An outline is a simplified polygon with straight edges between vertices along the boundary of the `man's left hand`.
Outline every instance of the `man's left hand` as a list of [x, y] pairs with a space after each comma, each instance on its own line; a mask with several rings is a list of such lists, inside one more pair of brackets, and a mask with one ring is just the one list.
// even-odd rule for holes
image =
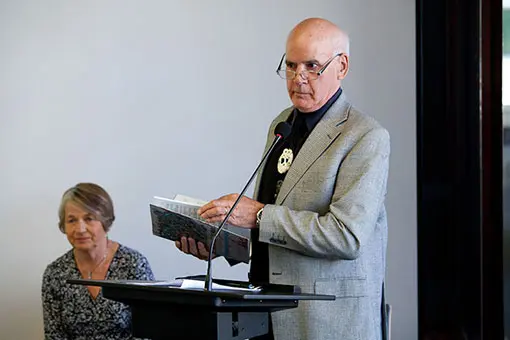
[[[243, 196], [230, 216], [227, 222], [232, 225], [245, 228], [252, 229], [256, 227], [256, 215], [259, 210], [264, 207], [264, 204], [244, 196]], [[209, 202], [203, 206], [198, 210], [198, 214], [209, 222], [219, 222], [223, 220], [239, 195], [237, 194], [229, 194]]]

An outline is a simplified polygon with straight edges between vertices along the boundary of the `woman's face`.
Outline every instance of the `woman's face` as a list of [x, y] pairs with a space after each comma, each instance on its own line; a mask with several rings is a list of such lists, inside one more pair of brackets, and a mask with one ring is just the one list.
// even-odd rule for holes
[[72, 202], [68, 202], [65, 207], [65, 233], [69, 242], [75, 249], [79, 250], [88, 251], [92, 250], [106, 239], [106, 233], [101, 222], [94, 215], [89, 212], [84, 210]]

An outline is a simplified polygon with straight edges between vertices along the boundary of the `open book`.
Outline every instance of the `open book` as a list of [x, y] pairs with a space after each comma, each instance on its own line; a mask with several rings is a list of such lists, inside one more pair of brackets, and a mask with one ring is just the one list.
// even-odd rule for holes
[[[198, 242], [202, 242], [209, 251], [209, 246], [218, 228], [219, 224], [212, 224], [208, 223], [197, 214], [197, 210], [207, 202], [197, 200], [184, 196], [179, 195], [172, 199], [155, 196], [150, 205], [150, 209], [152, 224], [152, 230], [154, 235], [174, 241], [179, 240], [183, 236], [189, 237], [194, 239]], [[228, 260], [249, 263], [250, 257], [250, 242], [248, 238], [237, 234], [224, 228], [216, 240], [214, 252], [216, 256], [223, 256]]]

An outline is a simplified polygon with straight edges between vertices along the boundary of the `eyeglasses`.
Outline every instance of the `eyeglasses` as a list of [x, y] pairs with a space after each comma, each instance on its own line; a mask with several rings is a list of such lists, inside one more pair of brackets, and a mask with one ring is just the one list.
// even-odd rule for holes
[[[335, 58], [342, 55], [344, 53], [338, 53], [333, 56], [327, 61], [325, 63], [322, 67], [312, 62], [307, 63], [304, 70], [299, 73], [304, 79], [313, 80], [318, 79], [330, 64]], [[286, 54], [283, 54], [276, 72], [282, 79], [294, 79], [298, 73], [296, 68], [297, 66], [289, 68], [289, 65], [284, 65], [284, 68], [281, 67], [285, 58]]]

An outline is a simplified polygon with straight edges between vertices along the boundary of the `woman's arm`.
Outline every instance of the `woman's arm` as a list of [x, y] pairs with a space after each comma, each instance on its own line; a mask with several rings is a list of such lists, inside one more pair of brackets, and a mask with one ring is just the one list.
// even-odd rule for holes
[[55, 287], [57, 280], [56, 282], [55, 275], [49, 267], [44, 272], [42, 284], [42, 304], [43, 310], [44, 330], [45, 340], [68, 340], [67, 335], [64, 330], [61, 320], [61, 308], [62, 304], [61, 301], [55, 293], [59, 287]]

